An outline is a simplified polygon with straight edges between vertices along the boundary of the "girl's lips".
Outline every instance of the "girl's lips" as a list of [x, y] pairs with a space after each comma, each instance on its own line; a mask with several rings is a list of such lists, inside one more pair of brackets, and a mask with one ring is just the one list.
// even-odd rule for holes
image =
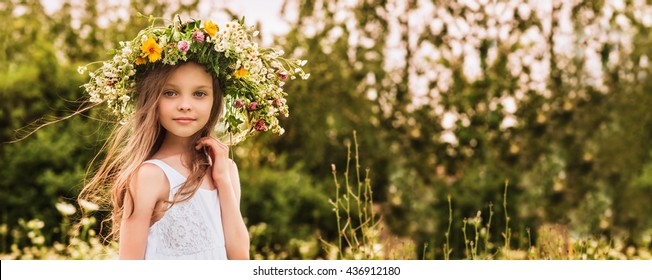
[[187, 118], [179, 118], [175, 119], [172, 119], [176, 122], [182, 124], [189, 124], [195, 121], [195, 119]]

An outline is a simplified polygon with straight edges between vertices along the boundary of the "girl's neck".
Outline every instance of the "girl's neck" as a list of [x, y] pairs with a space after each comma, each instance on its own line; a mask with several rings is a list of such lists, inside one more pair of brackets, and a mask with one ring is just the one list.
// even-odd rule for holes
[[191, 142], [194, 137], [179, 137], [172, 134], [166, 132], [164, 139], [158, 151], [155, 156], [163, 158], [174, 157], [178, 157], [184, 165], [189, 160], [191, 151], [190, 147], [192, 144]]

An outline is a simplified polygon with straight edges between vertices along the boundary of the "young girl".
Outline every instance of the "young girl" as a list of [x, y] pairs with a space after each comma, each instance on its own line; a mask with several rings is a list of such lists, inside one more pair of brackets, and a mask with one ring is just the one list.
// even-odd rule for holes
[[[228, 148], [209, 135], [222, 107], [222, 93], [216, 78], [207, 72], [205, 66], [189, 62], [173, 67], [163, 67], [149, 71], [140, 83], [139, 92], [141, 96], [136, 108], [136, 117], [143, 121], [135, 125], [135, 130], [155, 136], [150, 145], [145, 146], [141, 139], [135, 142], [135, 150], [143, 149], [148, 158], [126, 177], [125, 184], [113, 185], [114, 204], [118, 207], [114, 223], [120, 222], [120, 259], [249, 259], [249, 237], [239, 209], [240, 187], [237, 168], [228, 158]], [[210, 167], [202, 158], [204, 147], [208, 147]], [[180, 198], [169, 210], [166, 201], [174, 201], [175, 197]]]
[[125, 259], [249, 259], [249, 236], [240, 211], [240, 184], [237, 166], [228, 158], [229, 148], [213, 136], [215, 129], [222, 130], [237, 142], [254, 133], [269, 130], [282, 134], [277, 118], [280, 113], [288, 115], [282, 87], [287, 77], [297, 74], [305, 79], [309, 76], [300, 68], [306, 61], [289, 61], [280, 57], [281, 53], [270, 49], [260, 49], [251, 40], [256, 31], [242, 27], [242, 22], [230, 22], [221, 28], [210, 21], [178, 21], [166, 27], [147, 27], [132, 42], [122, 42], [113, 59], [105, 62], [101, 68], [90, 74], [91, 80], [84, 86], [94, 104], [106, 104], [120, 121], [110, 138], [103, 161], [79, 196], [85, 199], [102, 197], [110, 186], [112, 235], [119, 240], [119, 258]]

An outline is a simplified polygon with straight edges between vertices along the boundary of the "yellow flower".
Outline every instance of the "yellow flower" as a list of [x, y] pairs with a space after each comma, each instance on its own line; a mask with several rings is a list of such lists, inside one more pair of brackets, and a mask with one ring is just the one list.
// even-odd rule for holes
[[204, 29], [208, 34], [208, 35], [212, 37], [219, 31], [219, 27], [210, 20], [204, 23]]
[[141, 47], [140, 48], [146, 55], [149, 58], [149, 62], [155, 62], [161, 59], [161, 56], [162, 50], [158, 45], [154, 39], [153, 37], [149, 37], [147, 41], [143, 43]]
[[240, 69], [236, 71], [235, 76], [235, 78], [239, 79], [247, 74], [247, 72], [245, 68], [244, 69], [244, 65], [243, 67], [242, 65]]
[[142, 57], [138, 57], [135, 63], [137, 65], [141, 65], [146, 63], [146, 59]]

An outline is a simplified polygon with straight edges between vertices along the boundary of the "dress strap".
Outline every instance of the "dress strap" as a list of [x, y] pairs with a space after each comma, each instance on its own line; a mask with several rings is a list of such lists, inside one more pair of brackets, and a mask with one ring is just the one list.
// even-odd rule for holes
[[144, 162], [147, 163], [151, 163], [156, 165], [163, 170], [170, 184], [170, 188], [173, 189], [177, 188], [183, 184], [186, 180], [186, 178], [176, 170], [164, 162], [160, 160], [156, 159], [151, 159]]

